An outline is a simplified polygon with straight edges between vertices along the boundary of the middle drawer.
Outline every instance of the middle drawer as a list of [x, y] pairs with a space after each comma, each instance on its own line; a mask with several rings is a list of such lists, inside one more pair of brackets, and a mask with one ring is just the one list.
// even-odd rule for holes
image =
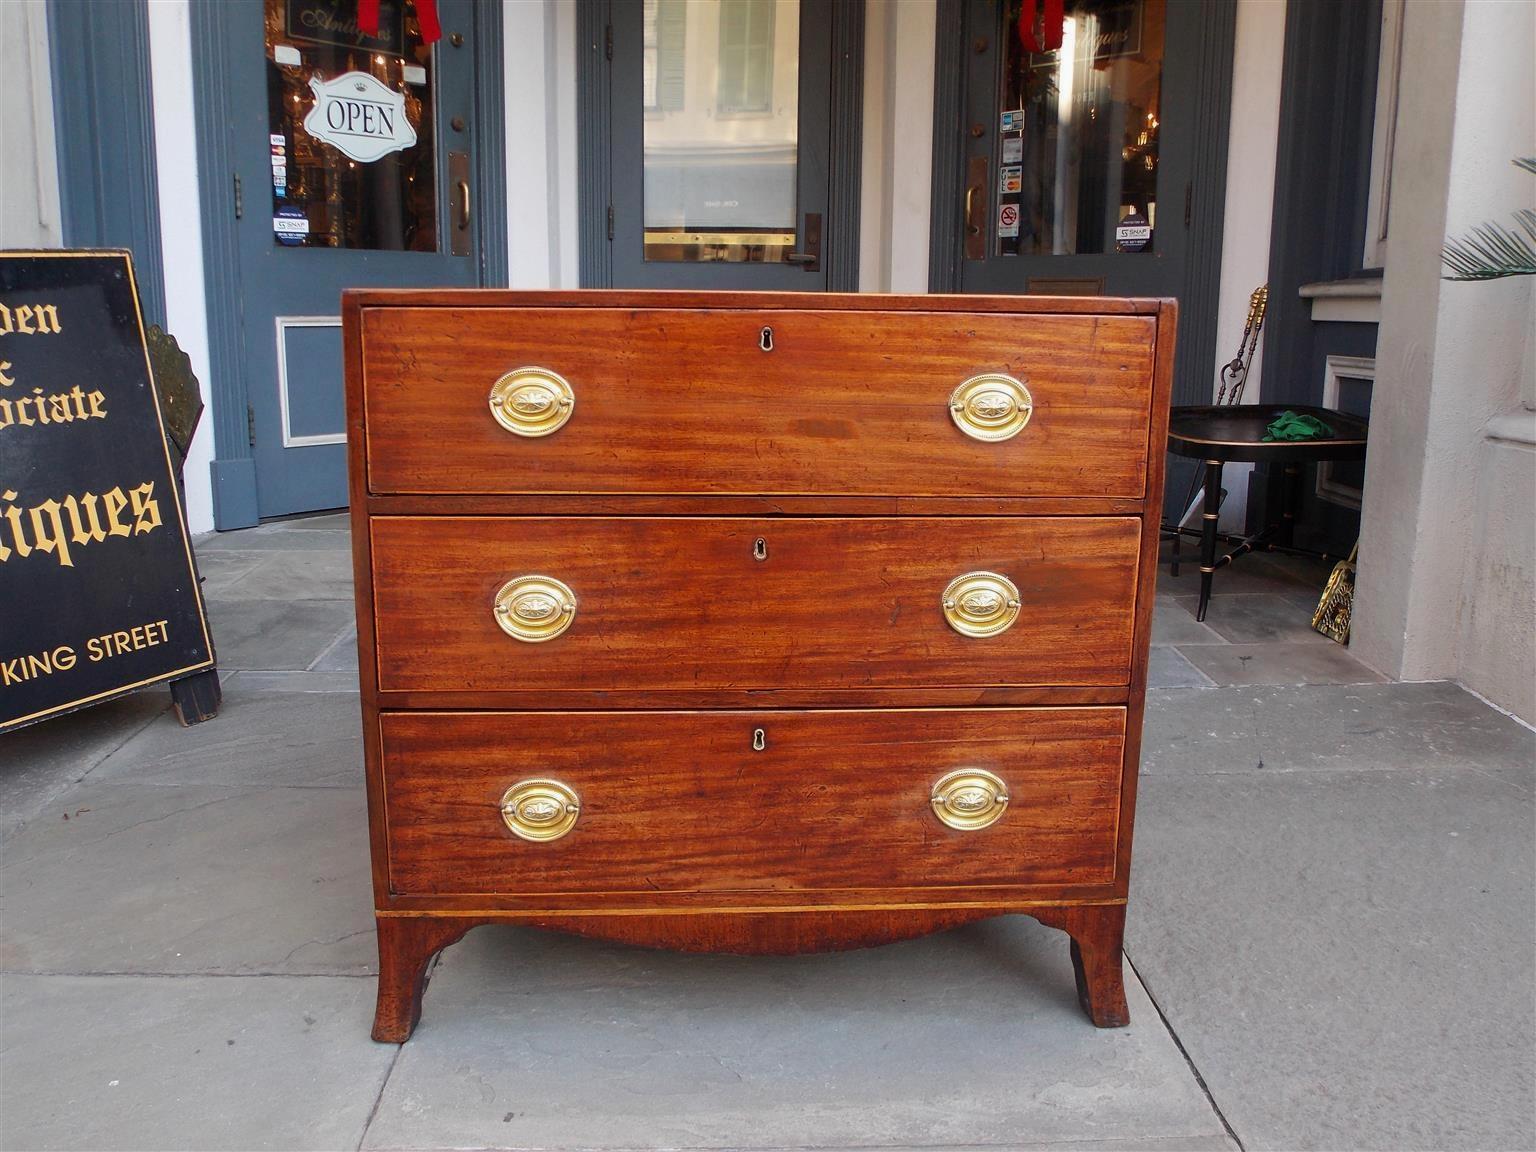
[[1140, 527], [1137, 517], [858, 518], [854, 519], [380, 517], [370, 521], [379, 689], [383, 691], [864, 689], [969, 686], [1115, 686], [1129, 683]]

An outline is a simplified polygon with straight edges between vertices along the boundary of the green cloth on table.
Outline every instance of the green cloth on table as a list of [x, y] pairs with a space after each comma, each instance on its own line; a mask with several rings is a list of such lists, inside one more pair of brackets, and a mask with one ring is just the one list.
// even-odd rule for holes
[[1286, 441], [1303, 441], [1330, 438], [1334, 437], [1334, 430], [1324, 422], [1314, 416], [1299, 414], [1291, 410], [1285, 410], [1272, 422], [1267, 426], [1267, 435], [1263, 438], [1263, 442]]

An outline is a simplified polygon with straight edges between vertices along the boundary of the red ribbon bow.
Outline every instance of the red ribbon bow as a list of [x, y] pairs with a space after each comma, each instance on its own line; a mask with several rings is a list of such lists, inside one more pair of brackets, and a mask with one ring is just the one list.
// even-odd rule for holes
[[[430, 44], [442, 38], [436, 0], [414, 0], [423, 43]], [[380, 24], [380, 0], [358, 0], [358, 26], [361, 33], [370, 36], [378, 36]], [[1048, 4], [1060, 0], [1047, 0]]]
[[1037, 39], [1035, 32], [1040, 0], [1023, 0], [1018, 29], [1019, 38], [1025, 51], [1034, 54], [1059, 50], [1062, 46], [1064, 30], [1064, 0], [1044, 0], [1042, 35]]

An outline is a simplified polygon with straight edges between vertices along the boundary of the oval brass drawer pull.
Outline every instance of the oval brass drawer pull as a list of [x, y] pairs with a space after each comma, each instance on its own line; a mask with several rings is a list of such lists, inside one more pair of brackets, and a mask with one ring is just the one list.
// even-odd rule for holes
[[529, 574], [509, 580], [496, 593], [493, 603], [493, 614], [497, 624], [504, 632], [518, 640], [531, 643], [548, 641], [564, 633], [574, 620], [577, 608], [576, 596], [569, 586], [557, 579], [545, 575]]
[[561, 838], [573, 828], [580, 814], [580, 801], [576, 792], [564, 783], [552, 779], [534, 778], [520, 781], [506, 790], [500, 802], [501, 815], [507, 827], [517, 836], [528, 841], [543, 842]]
[[978, 830], [989, 826], [1001, 818], [1010, 802], [1007, 787], [1000, 777], [984, 769], [968, 768], [951, 772], [940, 778], [932, 787], [931, 802], [934, 813], [942, 823], [960, 830]]
[[985, 373], [966, 380], [951, 395], [949, 405], [951, 419], [964, 434], [978, 440], [992, 442], [1008, 440], [1021, 432], [1029, 422], [1033, 408], [1031, 393], [1022, 381], [1002, 373]]
[[965, 636], [986, 637], [1000, 634], [1013, 625], [1021, 610], [1021, 600], [1018, 588], [1007, 576], [987, 571], [965, 573], [951, 581], [942, 594], [941, 603], [946, 620], [955, 631]]
[[527, 366], [515, 369], [503, 375], [492, 385], [489, 396], [489, 410], [499, 425], [516, 435], [533, 438], [551, 435], [569, 420], [574, 410], [575, 396], [571, 385], [555, 371], [535, 366]]

